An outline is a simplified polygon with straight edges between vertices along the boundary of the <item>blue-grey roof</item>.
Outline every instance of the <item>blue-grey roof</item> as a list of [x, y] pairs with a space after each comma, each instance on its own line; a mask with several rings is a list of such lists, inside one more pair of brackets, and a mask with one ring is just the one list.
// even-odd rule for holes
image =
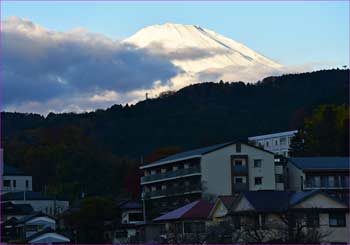
[[28, 221], [34, 219], [32, 218], [43, 217], [48, 217], [52, 218], [51, 217], [39, 211], [37, 212], [35, 212], [29, 215], [23, 217], [19, 219], [18, 219], [16, 223], [18, 224], [22, 224], [27, 222]]
[[324, 170], [331, 169], [342, 169], [347, 170], [345, 169], [350, 169], [349, 157], [292, 157], [294, 158], [289, 158], [292, 163], [297, 167], [304, 170], [319, 170], [326, 169]]
[[285, 191], [273, 191], [267, 190], [265, 191], [251, 191], [243, 192], [242, 194], [249, 202], [254, 208], [257, 212], [281, 212], [288, 209], [289, 196], [289, 192]]
[[[310, 197], [318, 193], [321, 193], [328, 196], [329, 195], [319, 190], [303, 191], [298, 192], [290, 191], [281, 191], [265, 190], [263, 191], [251, 191], [243, 192], [242, 194], [249, 202], [254, 208], [258, 212], [282, 212], [288, 210], [288, 208], [292, 207]], [[329, 196], [329, 197], [343, 204], [346, 204], [342, 202], [344, 201]]]
[[199, 155], [202, 155], [215, 150], [219, 149], [228, 145], [232, 144], [234, 142], [225, 142], [227, 143], [218, 144], [201, 148], [199, 148], [192, 150], [178, 153], [161, 159], [154, 162], [148, 164], [155, 164], [168, 161], [175, 161], [178, 159], [195, 157]]
[[2, 201], [22, 200], [24, 200], [24, 198], [27, 200], [52, 200], [55, 198], [51, 197], [50, 197], [40, 193], [31, 191], [19, 191], [17, 192], [8, 192], [2, 195], [1, 198]]
[[143, 206], [142, 205], [140, 202], [132, 201], [126, 201], [121, 203], [120, 202], [119, 207], [122, 209], [142, 209]]
[[6, 164], [3, 164], [3, 175], [6, 176], [18, 176], [16, 175], [21, 176], [26, 175], [24, 171], [14, 166]]

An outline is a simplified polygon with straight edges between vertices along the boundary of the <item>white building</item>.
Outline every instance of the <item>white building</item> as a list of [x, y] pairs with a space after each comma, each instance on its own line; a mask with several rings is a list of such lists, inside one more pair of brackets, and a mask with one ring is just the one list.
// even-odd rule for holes
[[267, 150], [272, 152], [276, 154], [279, 154], [285, 156], [289, 156], [289, 149], [291, 142], [292, 137], [298, 132], [297, 130], [293, 130], [293, 131], [282, 132], [264, 135], [256, 136], [249, 137], [248, 140], [253, 142], [258, 146], [260, 146]]
[[240, 142], [231, 142], [197, 149], [176, 154], [139, 167], [144, 171], [144, 175], [141, 179], [141, 183], [144, 200], [158, 200], [153, 202], [157, 206], [156, 209], [162, 212], [178, 207], [186, 203], [205, 197], [209, 198], [221, 195], [231, 195], [242, 191], [271, 190], [284, 190], [284, 166], [279, 163], [275, 163], [273, 153], [249, 144]]
[[35, 211], [39, 211], [51, 216], [55, 216], [66, 211], [69, 207], [69, 201], [62, 200], [47, 196], [37, 192], [29, 191], [21, 191], [19, 192], [8, 192], [2, 195], [1, 198], [2, 201], [9, 201], [15, 204], [30, 204]]
[[26, 174], [25, 172], [18, 168], [5, 164], [3, 164], [3, 171], [2, 186], [1, 193], [11, 192], [22, 191], [32, 191], [32, 176]]

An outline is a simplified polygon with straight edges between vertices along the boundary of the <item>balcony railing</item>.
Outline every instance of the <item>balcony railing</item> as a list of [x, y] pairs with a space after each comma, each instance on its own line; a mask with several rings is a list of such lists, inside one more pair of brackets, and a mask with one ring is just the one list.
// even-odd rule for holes
[[307, 182], [307, 180], [304, 184], [304, 188], [307, 189], [349, 189], [350, 187], [350, 183], [336, 183], [332, 184], [328, 183], [323, 183], [315, 184], [317, 183]]
[[158, 180], [170, 178], [182, 176], [196, 173], [200, 173], [200, 169], [199, 166], [197, 167], [193, 167], [185, 169], [180, 169], [175, 171], [171, 171], [163, 173], [145, 176], [141, 177], [141, 183], [143, 183]]
[[234, 174], [248, 174], [248, 166], [246, 165], [243, 166], [239, 165], [233, 165], [233, 170]]
[[233, 188], [235, 192], [247, 191], [249, 190], [248, 185], [247, 183], [234, 183]]
[[144, 198], [147, 199], [153, 197], [166, 196], [170, 196], [180, 194], [184, 194], [190, 192], [194, 192], [201, 191], [201, 185], [199, 184], [194, 184], [196, 185], [185, 186], [173, 187], [161, 190], [152, 191], [146, 192], [144, 192]]

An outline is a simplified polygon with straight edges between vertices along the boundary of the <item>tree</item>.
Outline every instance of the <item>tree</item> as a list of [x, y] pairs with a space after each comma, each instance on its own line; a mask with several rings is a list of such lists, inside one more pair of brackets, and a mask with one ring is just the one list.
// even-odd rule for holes
[[305, 119], [303, 127], [296, 136], [292, 139], [291, 150], [291, 156], [349, 156], [349, 105], [320, 105], [311, 116]]

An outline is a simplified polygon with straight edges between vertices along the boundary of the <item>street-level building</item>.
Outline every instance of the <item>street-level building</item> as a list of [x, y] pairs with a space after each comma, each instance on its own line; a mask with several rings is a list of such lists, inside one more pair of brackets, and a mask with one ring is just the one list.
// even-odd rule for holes
[[142, 192], [143, 198], [146, 202], [147, 212], [157, 211], [163, 213], [176, 208], [190, 202], [203, 198], [213, 198], [219, 195], [230, 195], [244, 191], [269, 190], [284, 190], [284, 166], [275, 163], [273, 153], [250, 144], [237, 141], [201, 148], [172, 155], [154, 162], [144, 165], [139, 168], [143, 170], [144, 175], [141, 179]]
[[30, 204], [34, 211], [43, 213], [47, 215], [53, 216], [57, 216], [57, 215], [62, 213], [69, 208], [69, 201], [59, 199], [42, 194], [37, 192], [31, 191], [20, 191], [16, 192], [8, 192], [2, 195], [1, 196], [1, 200], [11, 202], [15, 204]]
[[19, 168], [7, 164], [3, 164], [2, 167], [3, 167], [2, 186], [1, 193], [20, 191], [32, 191], [32, 176], [29, 175]]
[[349, 201], [350, 180], [349, 182], [350, 166], [349, 157], [297, 157], [293, 158], [288, 158], [287, 171], [289, 185], [289, 189], [296, 191], [309, 190], [314, 190], [319, 189], [324, 191], [345, 201]]
[[[297, 243], [306, 242], [299, 240], [304, 236], [311, 236], [307, 239], [319, 239], [322, 244], [337, 243], [350, 244], [350, 227], [349, 206], [340, 200], [332, 197], [325, 193], [319, 190], [312, 191], [295, 192], [283, 191], [270, 191], [248, 192], [242, 193], [240, 198], [230, 213], [234, 224], [234, 230], [242, 234], [241, 239], [246, 243], [276, 242], [280, 243], [291, 242]], [[253, 240], [258, 238], [262, 240]]]
[[277, 133], [262, 135], [249, 137], [248, 140], [261, 147], [276, 154], [282, 155], [288, 158], [289, 154], [289, 150], [291, 142], [291, 140], [298, 131], [297, 130], [293, 130], [291, 131], [281, 132]]

